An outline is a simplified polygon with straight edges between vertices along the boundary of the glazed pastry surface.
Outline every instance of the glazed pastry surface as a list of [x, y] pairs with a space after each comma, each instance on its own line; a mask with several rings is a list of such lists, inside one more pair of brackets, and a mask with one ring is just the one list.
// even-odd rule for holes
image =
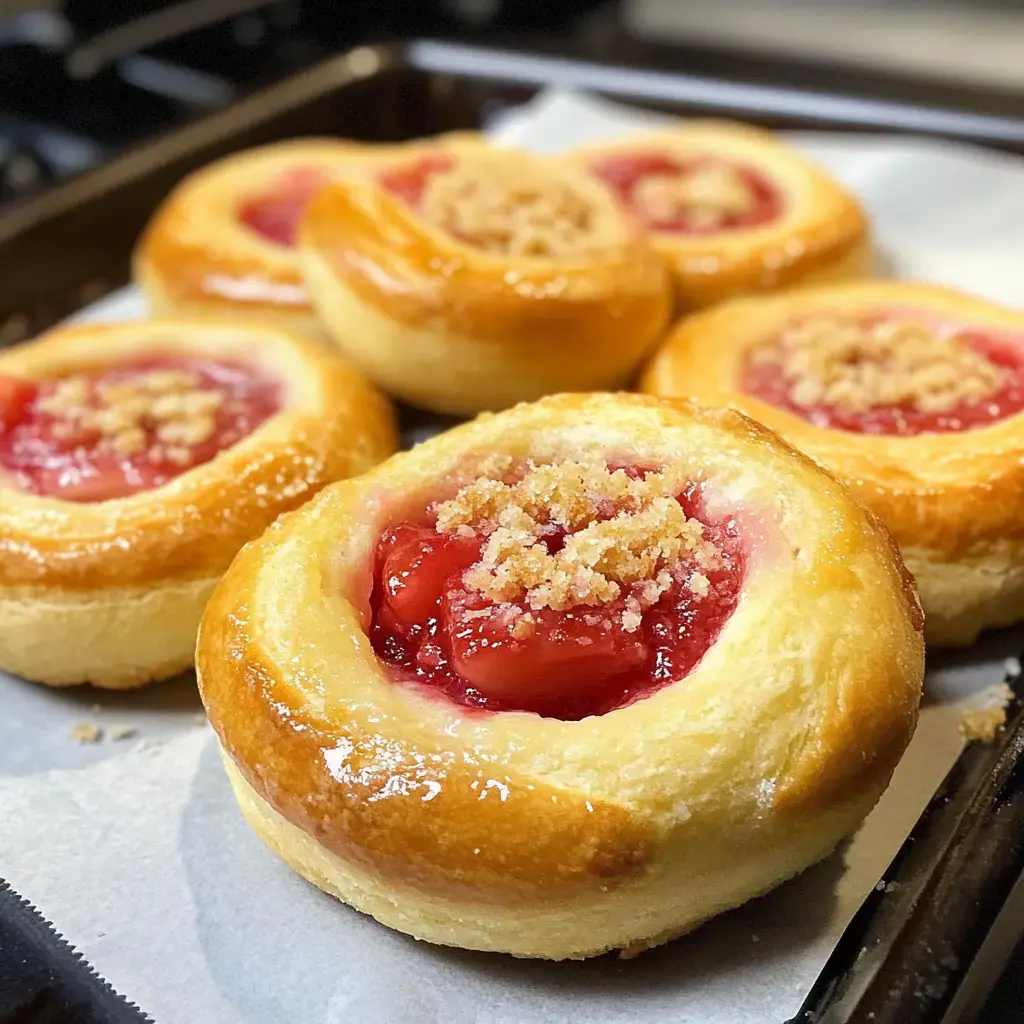
[[[778, 297], [737, 301], [682, 321], [647, 369], [641, 388], [658, 395], [686, 395], [709, 405], [731, 405], [771, 427], [846, 483], [892, 530], [920, 587], [929, 642], [941, 645], [970, 644], [982, 629], [1024, 619], [1024, 541], [1018, 511], [1024, 492], [1024, 316], [987, 302], [936, 287], [891, 281], [820, 288]], [[782, 343], [789, 346], [787, 360], [778, 359]]]
[[300, 224], [299, 247], [306, 280], [326, 329], [341, 349], [386, 390], [410, 403], [438, 412], [462, 415], [497, 409], [555, 391], [595, 389], [623, 385], [661, 335], [670, 312], [669, 284], [664, 266], [603, 186], [566, 164], [469, 142], [447, 146], [444, 152], [399, 158], [377, 176], [340, 181], [316, 195]]
[[[243, 151], [209, 165], [180, 182], [154, 215], [134, 253], [134, 275], [156, 315], [195, 315], [276, 325], [311, 336], [323, 334], [303, 279], [294, 242], [295, 229], [303, 208], [323, 185], [340, 176], [362, 173], [390, 154], [416, 148], [416, 142], [393, 146], [380, 146], [333, 139], [299, 139]], [[448, 135], [431, 143], [439, 147]]]
[[[914, 730], [923, 669], [920, 607], [890, 536], [840, 485], [759, 425], [735, 413], [632, 395], [562, 395], [475, 420], [395, 457], [363, 477], [330, 487], [242, 552], [215, 593], [203, 618], [197, 652], [199, 685], [241, 809], [264, 841], [303, 876], [379, 921], [431, 942], [557, 959], [654, 946], [770, 888], [824, 856], [870, 811]], [[417, 661], [430, 670], [403, 676], [394, 647], [375, 648], [382, 606], [404, 615], [424, 597], [414, 575], [428, 560], [452, 556], [421, 542], [405, 576], [380, 563], [382, 538], [427, 510], [445, 542], [486, 541], [480, 564], [448, 578], [440, 599], [461, 615], [466, 586], [498, 604], [473, 605], [463, 622], [508, 623], [505, 653], [549, 651], [573, 630], [522, 630], [524, 613], [587, 616], [590, 626], [614, 615], [609, 636], [642, 640], [662, 595], [676, 601], [686, 580], [700, 621], [700, 602], [735, 577], [740, 589], [703, 641], [698, 661], [672, 677], [579, 718], [549, 705], [538, 711], [494, 710], [510, 697], [526, 706], [567, 676], [485, 672], [473, 678], [486, 699], [472, 707], [441, 687], [435, 670], [460, 642], [460, 631], [440, 636], [441, 655]], [[542, 475], [601, 463], [608, 469], [596, 491], [555, 488], [544, 512]], [[558, 496], [604, 502], [614, 484], [620, 496], [587, 528]], [[582, 654], [577, 684], [587, 688], [599, 670]], [[672, 496], [683, 483], [701, 499], [672, 509]], [[566, 577], [558, 568], [571, 549], [578, 570]], [[649, 602], [630, 607], [627, 599], [656, 585]], [[544, 524], [570, 523], [568, 535], [547, 532]], [[723, 568], [729, 533], [737, 561]]]
[[770, 292], [798, 285], [861, 277], [870, 274], [873, 264], [866, 216], [856, 199], [825, 172], [771, 133], [749, 125], [720, 121], [693, 120], [673, 128], [574, 150], [565, 159], [600, 178], [613, 189], [622, 205], [650, 232], [651, 241], [672, 271], [678, 309], [686, 313], [742, 294]]
[[[260, 534], [281, 512], [295, 507], [325, 484], [366, 469], [395, 450], [397, 436], [387, 400], [338, 357], [312, 342], [273, 328], [219, 326], [210, 322], [153, 321], [67, 328], [0, 354], [3, 429], [0, 437], [0, 664], [5, 670], [53, 685], [86, 682], [118, 689], [181, 672], [191, 663], [199, 614], [216, 581], [243, 544]], [[75, 636], [75, 647], [52, 642], [55, 635]]]

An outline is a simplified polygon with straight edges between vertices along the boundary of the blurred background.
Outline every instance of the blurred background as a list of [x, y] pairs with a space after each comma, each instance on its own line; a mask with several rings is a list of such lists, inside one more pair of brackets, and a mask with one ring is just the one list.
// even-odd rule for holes
[[98, 163], [123, 148], [351, 47], [374, 42], [422, 38], [531, 49], [759, 82], [780, 82], [857, 95], [922, 96], [933, 105], [1016, 117], [1024, 113], [1024, 4], [1011, 0], [619, 0], [336, 0], [332, 3], [291, 0], [0, 0], [0, 206]]

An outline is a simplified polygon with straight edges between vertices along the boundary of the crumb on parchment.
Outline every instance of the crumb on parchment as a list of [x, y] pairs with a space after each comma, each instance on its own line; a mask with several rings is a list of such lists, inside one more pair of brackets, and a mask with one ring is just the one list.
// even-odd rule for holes
[[1006, 711], [1004, 707], [990, 707], [965, 711], [961, 717], [960, 729], [967, 740], [979, 740], [983, 742], [991, 742], [1006, 723]]
[[77, 722], [72, 728], [71, 733], [72, 738], [78, 743], [83, 745], [100, 743], [104, 735], [102, 727], [92, 722]]
[[1006, 707], [1014, 698], [1014, 692], [1007, 684], [1002, 683], [984, 689], [974, 696], [974, 705], [963, 712], [960, 723], [960, 730], [968, 741], [975, 740], [990, 742], [994, 739], [1007, 720]]

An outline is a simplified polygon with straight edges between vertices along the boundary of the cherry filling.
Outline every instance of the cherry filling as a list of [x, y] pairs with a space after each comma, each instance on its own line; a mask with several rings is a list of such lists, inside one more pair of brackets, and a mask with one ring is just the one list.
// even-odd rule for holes
[[931, 323], [925, 314], [901, 313], [875, 313], [854, 318], [818, 316], [790, 325], [778, 338], [747, 353], [741, 384], [746, 393], [791, 412], [821, 427], [867, 434], [909, 436], [965, 430], [987, 426], [1024, 411], [1024, 339], [976, 329]]
[[[637, 546], [635, 534], [649, 522], [664, 522], [665, 509], [653, 505], [632, 520], [613, 502], [601, 501], [575, 521], [529, 508], [531, 543], [522, 548], [522, 509], [501, 513], [489, 523], [453, 526], [445, 503], [428, 508], [420, 518], [389, 528], [378, 542], [372, 596], [371, 644], [395, 681], [436, 690], [459, 705], [490, 711], [525, 711], [563, 720], [578, 720], [629, 705], [688, 675], [715, 641], [737, 602], [746, 564], [737, 522], [709, 517], [698, 485], [683, 485], [663, 501], [675, 504], [675, 517], [686, 521], [690, 548], [654, 564], [648, 577], [611, 585], [609, 577], [577, 572], [566, 589], [556, 566], [574, 548], [585, 554], [596, 524], [611, 532], [633, 528], [634, 539], [623, 541], [623, 551], [650, 553]], [[548, 561], [547, 582], [528, 589], [507, 574], [513, 561], [501, 562], [500, 551], [519, 545], [526, 556], [518, 568]], [[606, 556], [612, 562], [621, 555], [618, 548]], [[503, 537], [501, 523], [513, 524]]]
[[418, 208], [421, 202], [429, 180], [432, 175], [451, 170], [454, 165], [453, 158], [444, 154], [431, 154], [414, 162], [390, 168], [379, 173], [376, 179], [378, 184], [387, 191], [414, 208]]
[[298, 223], [309, 201], [330, 179], [329, 173], [323, 169], [311, 167], [297, 167], [281, 176], [271, 189], [247, 200], [239, 207], [237, 217], [242, 224], [263, 238], [282, 247], [294, 247]]
[[545, 259], [575, 257], [602, 242], [595, 229], [595, 211], [590, 201], [546, 165], [520, 154], [505, 153], [498, 157], [492, 155], [454, 160], [448, 154], [436, 154], [378, 173], [377, 182], [396, 197], [416, 209], [421, 218], [455, 239], [500, 257], [537, 257]]
[[37, 381], [0, 377], [0, 471], [26, 492], [77, 502], [104, 501], [160, 486], [247, 436], [282, 406], [281, 384], [255, 367], [203, 357], [159, 355], [104, 369]]
[[[298, 225], [308, 203], [319, 190], [330, 181], [330, 175], [325, 169], [312, 167], [297, 167], [281, 176], [270, 189], [243, 202], [237, 212], [238, 219], [243, 225], [263, 238], [283, 247], [294, 247]], [[410, 205], [417, 207], [431, 175], [451, 169], [453, 162], [449, 156], [437, 154], [425, 157], [415, 162], [389, 169], [377, 175], [377, 183]]]
[[618, 195], [622, 203], [652, 231], [665, 233], [702, 234], [760, 226], [776, 219], [782, 210], [782, 197], [770, 180], [755, 169], [712, 156], [681, 159], [663, 153], [604, 154], [590, 162], [589, 169]]

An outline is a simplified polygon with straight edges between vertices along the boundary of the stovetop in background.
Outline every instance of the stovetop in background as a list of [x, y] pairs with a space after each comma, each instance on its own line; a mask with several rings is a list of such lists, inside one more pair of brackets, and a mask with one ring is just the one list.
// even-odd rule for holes
[[68, 0], [64, 3], [20, 3], [21, 13], [0, 21], [0, 208], [98, 163], [122, 149], [208, 110], [228, 105], [244, 93], [301, 70], [330, 55], [364, 43], [427, 36], [481, 38], [492, 32], [543, 33], [563, 30], [602, 5], [600, 0], [355, 0], [330, 4], [297, 0]]

